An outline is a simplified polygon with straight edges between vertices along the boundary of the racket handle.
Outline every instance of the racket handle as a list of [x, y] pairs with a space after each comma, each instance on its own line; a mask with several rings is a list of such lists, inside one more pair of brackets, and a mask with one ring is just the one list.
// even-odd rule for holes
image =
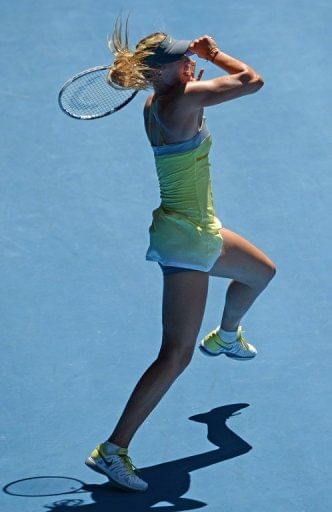
[[198, 74], [197, 79], [197, 81], [201, 80], [202, 76], [204, 72], [204, 69], [201, 69]]

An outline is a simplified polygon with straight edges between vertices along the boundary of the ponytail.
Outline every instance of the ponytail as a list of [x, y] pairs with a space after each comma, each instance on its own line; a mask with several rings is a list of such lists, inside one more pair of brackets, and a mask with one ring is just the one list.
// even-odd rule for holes
[[164, 39], [166, 34], [160, 32], [154, 33], [144, 38], [138, 42], [134, 51], [130, 50], [129, 46], [128, 29], [128, 16], [126, 23], [125, 30], [123, 36], [122, 23], [121, 19], [117, 18], [111, 38], [108, 41], [108, 46], [114, 57], [114, 63], [110, 66], [107, 78], [109, 82], [113, 82], [120, 86], [141, 90], [151, 88], [151, 80], [154, 69], [144, 63], [145, 58], [154, 53], [154, 48]]

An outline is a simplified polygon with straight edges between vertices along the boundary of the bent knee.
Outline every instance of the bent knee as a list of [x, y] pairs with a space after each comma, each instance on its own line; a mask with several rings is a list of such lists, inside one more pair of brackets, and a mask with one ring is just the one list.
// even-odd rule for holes
[[276, 266], [274, 262], [271, 262], [271, 265], [269, 267], [269, 282], [276, 274]]
[[276, 273], [276, 266], [272, 261], [263, 265], [262, 265], [248, 276], [247, 275], [247, 279], [242, 281], [243, 282], [252, 288], [261, 291], [265, 288], [275, 275]]
[[271, 263], [265, 265], [259, 280], [259, 283], [261, 287], [265, 288], [271, 280], [272, 280], [276, 273], [276, 266], [271, 260]]

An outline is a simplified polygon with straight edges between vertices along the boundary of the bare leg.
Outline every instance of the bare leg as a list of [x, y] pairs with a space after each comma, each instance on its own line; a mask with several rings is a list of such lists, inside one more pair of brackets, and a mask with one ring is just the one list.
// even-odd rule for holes
[[190, 362], [204, 313], [208, 288], [209, 273], [193, 271], [176, 273], [164, 277], [163, 307], [162, 311], [163, 327], [163, 335], [161, 348], [157, 358], [144, 374], [136, 386], [109, 440], [122, 447], [127, 447], [136, 431], [155, 407], [172, 384]]
[[235, 233], [225, 228], [221, 228], [221, 234], [224, 240], [223, 250], [221, 255], [216, 262], [210, 272], [212, 276], [231, 278], [232, 280], [228, 288], [226, 295], [226, 300], [221, 322], [221, 328], [227, 331], [233, 331], [237, 329], [241, 319], [251, 306], [258, 296], [264, 289], [275, 274], [276, 270], [274, 263], [260, 250], [243, 238]]

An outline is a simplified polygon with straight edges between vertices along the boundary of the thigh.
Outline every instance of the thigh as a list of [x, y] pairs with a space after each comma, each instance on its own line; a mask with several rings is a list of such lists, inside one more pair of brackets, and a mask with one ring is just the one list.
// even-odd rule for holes
[[239, 235], [223, 227], [220, 231], [223, 238], [223, 246], [222, 253], [210, 271], [211, 276], [231, 278], [254, 287], [259, 282], [263, 282], [271, 278], [275, 271], [275, 264], [263, 252], [251, 243]]
[[163, 299], [162, 308], [163, 338], [162, 347], [173, 345], [176, 347], [180, 344], [182, 348], [194, 346], [200, 329], [204, 313], [208, 289], [209, 276], [209, 272], [191, 271], [187, 271], [166, 275], [164, 277]]

